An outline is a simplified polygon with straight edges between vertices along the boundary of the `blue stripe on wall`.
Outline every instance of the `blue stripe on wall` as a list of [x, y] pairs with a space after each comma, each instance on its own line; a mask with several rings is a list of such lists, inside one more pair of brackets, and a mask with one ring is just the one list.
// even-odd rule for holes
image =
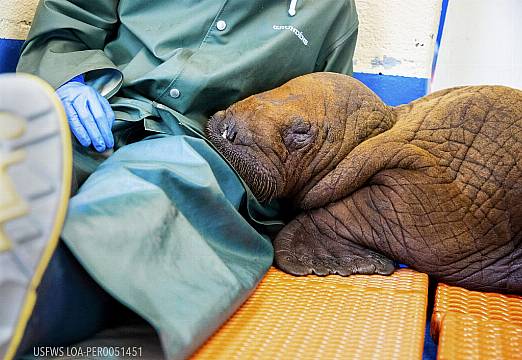
[[448, 6], [449, 0], [443, 0], [442, 2], [441, 13], [439, 23], [438, 31], [436, 41], [432, 66], [432, 79], [433, 77], [435, 72], [438, 56], [439, 51], [443, 33], [446, 17]]
[[440, 18], [438, 30], [436, 41], [437, 45], [441, 46], [440, 45], [441, 41], [443, 32], [443, 28], [444, 28], [447, 11], [449, 0], [443, 0], [441, 9], [441, 13]]
[[406, 77], [364, 73], [354, 73], [354, 77], [362, 82], [376, 93], [388, 105], [394, 106], [408, 103], [427, 94], [429, 79], [425, 78]]
[[0, 73], [11, 72], [15, 71], [21, 49], [23, 42], [22, 40], [0, 39]]

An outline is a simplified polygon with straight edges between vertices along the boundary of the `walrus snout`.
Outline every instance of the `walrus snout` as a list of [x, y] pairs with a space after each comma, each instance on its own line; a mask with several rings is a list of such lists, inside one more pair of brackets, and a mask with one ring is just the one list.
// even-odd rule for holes
[[232, 121], [228, 121], [224, 123], [223, 132], [221, 133], [221, 137], [231, 142], [235, 142], [234, 141], [238, 132], [237, 127], [236, 127], [234, 122]]
[[219, 129], [226, 117], [226, 112], [223, 110], [217, 112], [213, 115], [210, 117], [207, 128], [207, 135], [211, 135], [215, 133], [216, 131], [219, 132]]
[[207, 132], [210, 139], [214, 142], [221, 142], [226, 139], [226, 143], [220, 145], [226, 146], [227, 143], [232, 145], [242, 141], [238, 136], [240, 131], [240, 127], [236, 119], [232, 116], [227, 115], [225, 111], [220, 111], [211, 117], [208, 125]]
[[278, 196], [283, 187], [284, 181], [282, 172], [277, 169], [279, 157], [272, 152], [264, 153], [258, 149], [267, 147], [266, 140], [277, 138], [277, 136], [270, 136], [266, 132], [262, 121], [255, 122], [252, 112], [247, 109], [248, 101], [238, 108], [237, 104], [226, 110], [217, 112], [209, 120], [206, 131], [209, 140], [226, 160], [227, 159], [249, 186], [256, 198], [262, 203], [270, 201], [273, 197]]
[[216, 113], [209, 119], [208, 125], [206, 131], [207, 131], [207, 135], [211, 140], [212, 142], [216, 142], [216, 140], [221, 140], [221, 138], [231, 141], [230, 140], [231, 137], [229, 133], [230, 126], [226, 120], [226, 113], [224, 110]]

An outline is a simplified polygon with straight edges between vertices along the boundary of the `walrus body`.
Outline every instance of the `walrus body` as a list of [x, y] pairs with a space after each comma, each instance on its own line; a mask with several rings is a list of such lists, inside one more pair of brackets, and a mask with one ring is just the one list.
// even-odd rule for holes
[[391, 274], [394, 270], [394, 260], [431, 275], [442, 281], [476, 290], [522, 293], [522, 91], [500, 86], [468, 86], [439, 91], [406, 105], [388, 108], [370, 89], [351, 77], [329, 73], [316, 73], [297, 78], [276, 89], [250, 97], [213, 116], [208, 127], [209, 138], [238, 171], [261, 201], [277, 198], [287, 198], [297, 211], [297, 216], [283, 228], [274, 241], [276, 265], [285, 271], [295, 275], [318, 274]]

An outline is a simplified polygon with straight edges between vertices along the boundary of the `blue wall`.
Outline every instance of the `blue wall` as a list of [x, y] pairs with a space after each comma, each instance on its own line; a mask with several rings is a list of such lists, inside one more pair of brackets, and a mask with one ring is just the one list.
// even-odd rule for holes
[[421, 78], [396, 76], [364, 73], [354, 73], [354, 77], [362, 82], [375, 92], [386, 104], [394, 106], [404, 104], [414, 100], [425, 95], [428, 89], [429, 79]]
[[20, 40], [0, 39], [0, 73], [9, 72], [14, 72], [18, 61], [18, 59], [23, 42]]

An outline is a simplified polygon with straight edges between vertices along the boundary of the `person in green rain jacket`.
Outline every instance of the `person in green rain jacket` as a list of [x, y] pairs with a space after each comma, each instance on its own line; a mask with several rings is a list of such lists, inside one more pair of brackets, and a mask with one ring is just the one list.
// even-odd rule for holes
[[[75, 195], [70, 200], [68, 214], [61, 238], [87, 271], [108, 293], [144, 318], [159, 332], [165, 352], [171, 358], [184, 358], [190, 354], [237, 309], [250, 294], [272, 263], [273, 250], [267, 233], [279, 224], [276, 204], [266, 208], [260, 205], [230, 167], [204, 138], [203, 130], [210, 115], [250, 95], [274, 88], [301, 74], [323, 71], [351, 74], [358, 24], [354, 0], [220, 0], [175, 1], [159, 0], [41, 0], [28, 38], [23, 48], [18, 71], [38, 75], [59, 90], [81, 76], [76, 86], [90, 86], [111, 105], [104, 115], [115, 118], [111, 134], [97, 140], [85, 126], [90, 139], [74, 142]], [[72, 133], [80, 140], [82, 128]], [[82, 110], [76, 108], [80, 121]]]

